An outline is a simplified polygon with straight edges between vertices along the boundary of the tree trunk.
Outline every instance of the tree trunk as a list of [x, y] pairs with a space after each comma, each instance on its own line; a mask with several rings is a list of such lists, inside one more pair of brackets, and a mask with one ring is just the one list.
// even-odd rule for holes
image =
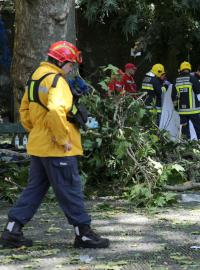
[[14, 99], [14, 118], [16, 122], [19, 118], [18, 113], [19, 105], [24, 92], [24, 87], [29, 76], [41, 61], [45, 59], [49, 45], [59, 40], [66, 40], [75, 43], [76, 34], [75, 27], [75, 0], [61, 0], [57, 1], [53, 0], [15, 0], [15, 6], [16, 10], [15, 19], [15, 31], [14, 52], [12, 66], [12, 75]]

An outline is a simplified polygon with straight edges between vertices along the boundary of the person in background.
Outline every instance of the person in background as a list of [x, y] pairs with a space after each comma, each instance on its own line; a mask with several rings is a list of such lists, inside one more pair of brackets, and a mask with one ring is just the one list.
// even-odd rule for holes
[[81, 53], [74, 45], [66, 41], [59, 41], [52, 44], [48, 51], [48, 61], [41, 62], [39, 66], [31, 76], [26, 86], [25, 91], [20, 108], [20, 114], [21, 122], [24, 127], [29, 133], [27, 151], [31, 158], [28, 184], [13, 207], [8, 211], [8, 221], [2, 234], [0, 239], [1, 243], [4, 247], [17, 248], [24, 246], [32, 246], [32, 240], [24, 237], [22, 229], [34, 216], [50, 186], [51, 185], [58, 201], [69, 223], [74, 226], [75, 235], [74, 248], [105, 248], [109, 246], [109, 239], [101, 237], [90, 228], [91, 219], [84, 207], [84, 200], [80, 175], [78, 170], [77, 157], [83, 154], [80, 132], [78, 127], [74, 121], [69, 120], [68, 115], [75, 115], [78, 110], [74, 109], [73, 96], [69, 86], [64, 77], [72, 71], [74, 64], [82, 62]]
[[130, 95], [134, 98], [136, 99], [137, 97], [137, 86], [134, 79], [135, 73], [137, 69], [135, 65], [132, 63], [127, 63], [125, 66], [125, 72], [122, 77], [122, 82], [124, 91], [126, 95]]
[[108, 93], [109, 97], [111, 95], [119, 95], [117, 94], [123, 95], [124, 91], [124, 87], [123, 85], [122, 78], [124, 74], [124, 72], [120, 69], [118, 69], [116, 73], [111, 75], [111, 78], [108, 84], [108, 91], [109, 89]]
[[200, 93], [200, 83], [196, 75], [194, 76], [190, 74], [192, 68], [190, 62], [185, 61], [180, 64], [179, 72], [179, 76], [175, 80], [172, 91], [172, 99], [177, 110], [180, 116], [181, 123], [182, 129], [182, 133], [189, 139], [191, 138], [189, 122], [190, 120], [193, 125], [194, 129], [196, 133], [197, 139], [200, 139], [200, 102], [198, 96]]
[[194, 71], [194, 75], [199, 81], [200, 83], [200, 65], [199, 65], [196, 71], [195, 73]]
[[145, 76], [142, 83], [141, 91], [145, 93], [147, 93], [146, 94], [143, 99], [145, 104], [145, 108], [151, 112], [153, 112], [157, 113], [157, 123], [159, 126], [159, 121], [161, 113], [162, 107], [163, 95], [166, 91], [168, 87], [169, 82], [167, 81], [166, 80], [166, 74], [165, 69], [163, 65], [159, 63], [153, 65], [151, 69]]

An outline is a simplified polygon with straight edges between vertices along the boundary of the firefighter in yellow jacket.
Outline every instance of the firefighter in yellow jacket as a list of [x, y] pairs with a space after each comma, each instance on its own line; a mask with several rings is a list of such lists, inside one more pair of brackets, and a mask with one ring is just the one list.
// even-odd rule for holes
[[109, 240], [101, 237], [90, 228], [91, 219], [85, 209], [84, 204], [80, 178], [77, 163], [77, 156], [83, 154], [79, 129], [74, 121], [68, 120], [70, 115], [76, 114], [77, 108], [74, 109], [73, 102], [73, 96], [68, 84], [64, 76], [72, 71], [73, 65], [82, 61], [80, 51], [72, 44], [66, 41], [58, 41], [50, 46], [48, 53], [48, 61], [41, 64], [32, 75], [28, 81], [22, 101], [20, 109], [20, 115], [22, 124], [29, 133], [27, 148], [28, 155], [31, 155], [31, 160], [28, 185], [21, 194], [17, 202], [8, 212], [8, 222], [1, 236], [1, 242], [4, 247], [9, 247], [32, 246], [32, 240], [28, 239], [23, 236], [22, 228], [34, 215], [51, 185], [59, 203], [69, 223], [74, 226], [75, 236], [74, 247], [93, 248], [104, 248], [109, 246]]

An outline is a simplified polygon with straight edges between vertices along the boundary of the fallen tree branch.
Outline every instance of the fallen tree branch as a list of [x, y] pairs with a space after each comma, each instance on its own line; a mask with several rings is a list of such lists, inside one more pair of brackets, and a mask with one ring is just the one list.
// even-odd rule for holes
[[178, 184], [173, 186], [169, 185], [165, 185], [164, 187], [166, 190], [175, 191], [183, 191], [193, 189], [199, 189], [200, 187], [200, 183], [196, 183], [191, 181], [187, 181], [189, 182], [185, 182], [184, 184]]
[[147, 182], [149, 186], [150, 187], [151, 187], [151, 183], [152, 177], [149, 175], [148, 174], [145, 170], [137, 160], [133, 151], [130, 146], [129, 148], [128, 146], [127, 151], [127, 153], [129, 157], [133, 160], [135, 164], [138, 168], [141, 173], [143, 174], [144, 178]]
[[120, 100], [116, 103], [115, 108], [115, 110], [113, 118], [114, 122], [118, 121], [117, 120], [117, 117], [119, 108], [121, 101]]
[[9, 178], [8, 179], [7, 177], [3, 179], [3, 181], [13, 185], [13, 186], [17, 186], [21, 191], [23, 188], [22, 186], [13, 181]]
[[27, 153], [21, 153], [16, 151], [5, 149], [0, 149], [0, 155], [2, 153], [7, 155], [8, 156], [13, 156], [11, 157], [15, 156], [20, 157], [25, 159], [29, 158], [28, 157]]

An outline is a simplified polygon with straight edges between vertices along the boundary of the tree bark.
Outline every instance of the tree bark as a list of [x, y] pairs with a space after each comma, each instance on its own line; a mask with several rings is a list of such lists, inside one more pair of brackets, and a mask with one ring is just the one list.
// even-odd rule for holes
[[54, 42], [61, 40], [66, 40], [75, 44], [76, 35], [75, 26], [75, 0], [61, 0], [57, 1], [53, 0], [15, 0], [15, 6], [16, 10], [15, 19], [15, 33], [14, 50], [12, 66], [13, 94], [14, 92], [14, 118], [16, 122], [19, 118], [18, 113], [19, 105], [24, 92], [24, 87], [29, 76], [43, 59], [44, 61], [47, 54], [48, 47]]

